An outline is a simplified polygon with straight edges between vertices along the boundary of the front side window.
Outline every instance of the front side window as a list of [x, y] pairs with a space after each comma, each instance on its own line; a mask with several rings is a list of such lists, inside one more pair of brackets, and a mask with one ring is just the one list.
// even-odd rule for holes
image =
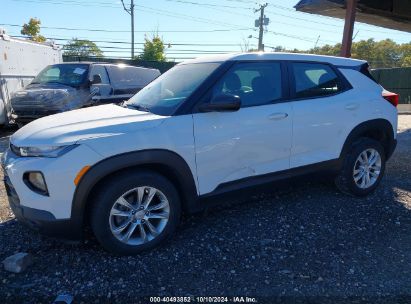
[[318, 97], [332, 95], [341, 91], [342, 91], [342, 85], [340, 80], [335, 72], [329, 65], [313, 63], [292, 63], [292, 67], [295, 80], [295, 93], [297, 98], [305, 98]]
[[133, 108], [149, 111], [156, 114], [168, 116], [173, 114], [177, 109], [205, 80], [209, 76], [219, 67], [221, 63], [193, 63], [191, 64], [187, 64], [177, 65], [156, 79], [145, 87], [124, 104], [127, 106]]
[[44, 84], [55, 83], [75, 87], [79, 86], [83, 84], [87, 81], [87, 78], [89, 66], [86, 64], [57, 64], [48, 66], [43, 70], [33, 79], [32, 84]]
[[282, 89], [281, 64], [274, 62], [258, 62], [254, 63], [238, 63], [225, 74], [215, 86], [212, 93], [212, 97], [223, 94], [238, 95], [241, 99], [242, 107], [247, 107], [268, 104], [282, 98]]

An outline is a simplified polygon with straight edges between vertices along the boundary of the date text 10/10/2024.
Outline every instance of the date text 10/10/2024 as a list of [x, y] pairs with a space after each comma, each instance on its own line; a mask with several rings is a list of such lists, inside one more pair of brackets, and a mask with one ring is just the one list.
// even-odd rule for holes
[[245, 297], [241, 296], [233, 297], [217, 297], [209, 296], [187, 297], [176, 297], [170, 296], [172, 297], [161, 296], [163, 297], [150, 297], [150, 303], [258, 303], [257, 299], [253, 297]]

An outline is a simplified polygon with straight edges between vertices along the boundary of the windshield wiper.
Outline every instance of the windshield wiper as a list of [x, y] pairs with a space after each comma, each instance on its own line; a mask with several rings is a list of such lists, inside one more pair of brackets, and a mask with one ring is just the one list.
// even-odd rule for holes
[[125, 107], [133, 108], [133, 109], [146, 112], [150, 112], [150, 110], [146, 107], [142, 105], [138, 104], [124, 104]]

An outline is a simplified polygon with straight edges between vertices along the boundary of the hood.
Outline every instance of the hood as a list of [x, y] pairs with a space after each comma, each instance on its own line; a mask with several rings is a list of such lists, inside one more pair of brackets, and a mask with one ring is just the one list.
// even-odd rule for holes
[[50, 111], [63, 111], [78, 108], [91, 97], [89, 90], [82, 88], [75, 88], [60, 84], [51, 83], [49, 84], [31, 84], [24, 89], [16, 92], [12, 95], [11, 102], [12, 108], [16, 110], [22, 110], [44, 108]]
[[39, 146], [62, 145], [67, 145], [96, 138], [116, 136], [126, 133], [130, 133], [154, 127], [160, 124], [166, 117], [146, 112], [138, 111], [133, 109], [125, 108], [113, 104], [105, 105], [80, 109], [53, 115], [41, 118], [30, 123], [25, 126], [12, 135], [11, 142], [17, 146]]

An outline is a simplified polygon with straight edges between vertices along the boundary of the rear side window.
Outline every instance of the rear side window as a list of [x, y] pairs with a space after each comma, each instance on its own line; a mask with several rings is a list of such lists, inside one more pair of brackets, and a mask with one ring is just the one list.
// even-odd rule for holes
[[295, 86], [295, 93], [297, 98], [308, 98], [332, 95], [342, 91], [343, 89], [342, 83], [338, 76], [330, 66], [325, 64], [309, 63], [292, 63], [292, 68], [294, 76]]
[[154, 69], [150, 69], [138, 67], [129, 66], [113, 65], [108, 65], [107, 68], [112, 84], [114, 88], [118, 89], [139, 88], [139, 89], [143, 88], [152, 81], [157, 78], [160, 74], [159, 70]]
[[93, 80], [93, 76], [95, 75], [99, 75], [100, 76], [102, 81], [100, 82], [103, 84], [110, 84], [109, 78], [107, 74], [107, 72], [104, 66], [100, 65], [93, 65], [92, 68], [90, 76], [90, 80]]

